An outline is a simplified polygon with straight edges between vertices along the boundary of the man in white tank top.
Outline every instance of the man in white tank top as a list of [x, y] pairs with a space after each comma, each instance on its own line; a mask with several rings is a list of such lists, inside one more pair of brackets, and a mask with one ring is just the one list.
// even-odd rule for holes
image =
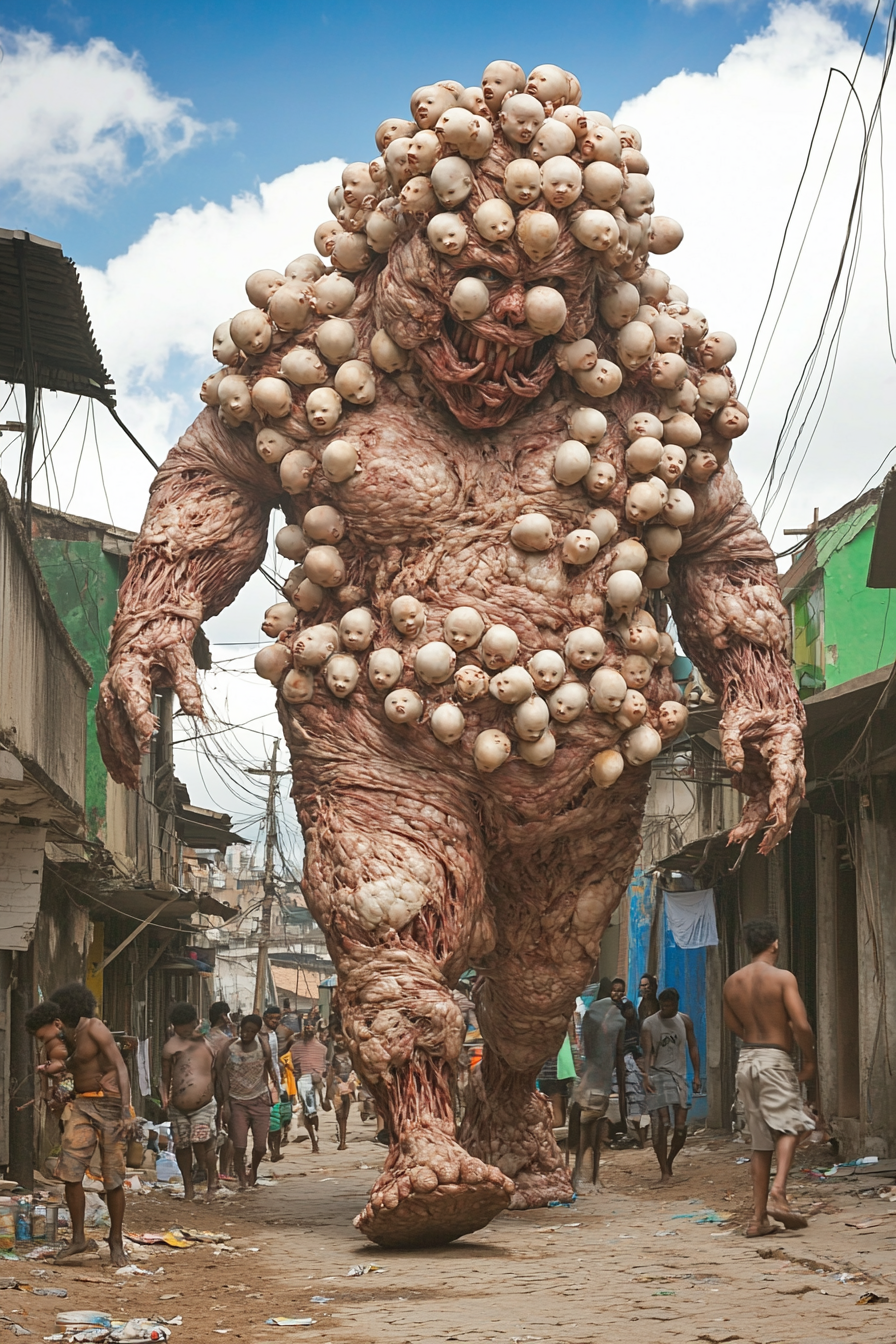
[[[691, 1019], [679, 1011], [679, 995], [677, 990], [668, 987], [659, 996], [659, 1012], [646, 1018], [642, 1026], [641, 1041], [644, 1054], [644, 1078], [648, 1109], [651, 1117], [653, 1143], [661, 1171], [661, 1184], [671, 1180], [673, 1163], [686, 1141], [688, 1103], [686, 1073], [686, 1051], [690, 1053], [694, 1073], [693, 1090], [696, 1095], [700, 1090], [700, 1055]], [[668, 1147], [668, 1130], [673, 1129], [671, 1143]]]

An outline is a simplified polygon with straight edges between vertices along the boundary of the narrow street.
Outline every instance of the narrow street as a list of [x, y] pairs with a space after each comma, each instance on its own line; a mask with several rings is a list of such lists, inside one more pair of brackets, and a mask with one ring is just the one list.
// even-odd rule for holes
[[[606, 1192], [578, 1200], [574, 1207], [503, 1214], [488, 1228], [440, 1251], [384, 1252], [361, 1238], [351, 1225], [383, 1157], [369, 1126], [353, 1118], [348, 1152], [336, 1153], [332, 1115], [323, 1115], [322, 1154], [314, 1158], [307, 1143], [287, 1145], [284, 1161], [261, 1169], [274, 1183], [209, 1206], [184, 1203], [159, 1190], [128, 1197], [127, 1231], [159, 1233], [178, 1226], [230, 1235], [231, 1242], [180, 1249], [130, 1244], [133, 1263], [153, 1276], [114, 1274], [102, 1258], [87, 1256], [77, 1265], [8, 1263], [6, 1272], [36, 1287], [65, 1287], [67, 1301], [6, 1290], [0, 1298], [0, 1312], [39, 1338], [52, 1334], [58, 1310], [105, 1310], [117, 1318], [182, 1316], [171, 1332], [172, 1344], [215, 1344], [223, 1338], [269, 1344], [304, 1338], [318, 1344], [373, 1342], [499, 1341], [589, 1344], [598, 1337], [680, 1344], [742, 1340], [757, 1344], [890, 1344], [896, 1335], [896, 1205], [863, 1192], [894, 1178], [867, 1167], [858, 1177], [819, 1182], [798, 1171], [793, 1182], [794, 1203], [813, 1214], [810, 1229], [747, 1242], [742, 1235], [749, 1207], [749, 1173], [744, 1146], [727, 1140], [690, 1139], [671, 1188], [656, 1188], [653, 1151], [609, 1151], [602, 1162]], [[266, 1321], [275, 1316], [312, 1319], [314, 1324], [279, 1328]], [[383, 1272], [348, 1278], [352, 1266], [372, 1263]], [[858, 1304], [868, 1292], [891, 1302]]]

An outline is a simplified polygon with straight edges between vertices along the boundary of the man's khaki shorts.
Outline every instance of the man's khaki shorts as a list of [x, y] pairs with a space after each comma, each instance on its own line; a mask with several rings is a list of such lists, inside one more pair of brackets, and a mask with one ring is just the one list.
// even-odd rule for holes
[[736, 1077], [737, 1092], [744, 1106], [746, 1127], [750, 1133], [753, 1151], [773, 1151], [777, 1138], [784, 1134], [798, 1135], [812, 1129], [814, 1122], [805, 1110], [795, 1069], [790, 1055], [782, 1049], [771, 1047], [749, 1047], [741, 1049]]
[[610, 1097], [593, 1089], [584, 1087], [579, 1083], [574, 1090], [572, 1100], [580, 1105], [581, 1109], [580, 1119], [583, 1124], [603, 1119], [606, 1115], [609, 1105]]
[[118, 1136], [123, 1125], [121, 1099], [108, 1097], [86, 1097], [75, 1095], [64, 1113], [60, 1157], [55, 1174], [58, 1179], [66, 1183], [81, 1183], [97, 1147], [100, 1151], [102, 1181], [106, 1191], [116, 1190], [123, 1185], [126, 1175], [126, 1140]]

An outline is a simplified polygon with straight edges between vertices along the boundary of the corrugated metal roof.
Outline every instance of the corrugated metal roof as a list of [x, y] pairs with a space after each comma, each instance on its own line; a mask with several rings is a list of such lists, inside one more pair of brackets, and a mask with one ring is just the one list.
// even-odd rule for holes
[[115, 405], [112, 379], [106, 370], [96, 342], [74, 263], [63, 255], [61, 245], [25, 232], [0, 229], [0, 380], [15, 383], [25, 382], [23, 312], [27, 300], [34, 367], [34, 381], [38, 387], [97, 398], [111, 408]]

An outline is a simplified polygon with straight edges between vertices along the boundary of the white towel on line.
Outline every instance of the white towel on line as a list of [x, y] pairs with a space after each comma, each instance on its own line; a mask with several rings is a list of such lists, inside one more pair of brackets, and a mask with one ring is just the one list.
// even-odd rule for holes
[[667, 922], [676, 946], [682, 949], [692, 949], [718, 945], [718, 940], [713, 889], [681, 893], [665, 891], [665, 909]]

